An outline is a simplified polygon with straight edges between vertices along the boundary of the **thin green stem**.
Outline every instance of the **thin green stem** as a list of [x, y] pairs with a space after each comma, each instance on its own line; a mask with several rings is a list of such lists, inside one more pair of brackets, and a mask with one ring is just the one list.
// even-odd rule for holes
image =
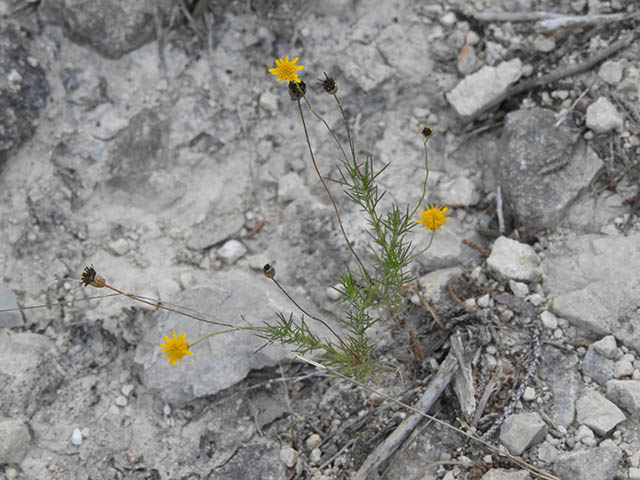
[[275, 278], [271, 277], [271, 279], [277, 286], [285, 295], [301, 312], [314, 320], [318, 321], [328, 329], [339, 341], [346, 350], [356, 358], [358, 357], [353, 351], [331, 327], [323, 320], [310, 314], [299, 305], [280, 284]]
[[336, 101], [342, 116], [345, 127], [346, 132], [349, 146], [351, 151], [354, 167], [359, 175], [361, 176], [358, 165], [356, 160], [355, 149], [353, 140], [351, 136], [346, 114], [336, 93], [333, 94]]
[[319, 170], [311, 144], [306, 123], [300, 101], [297, 101], [300, 117], [303, 125], [305, 136], [314, 168], [318, 177], [326, 192], [333, 206], [340, 229], [347, 245], [357, 262], [364, 276], [370, 284], [372, 283], [372, 279], [363, 263], [355, 251], [345, 232], [341, 217], [335, 200]]
[[418, 209], [422, 207], [422, 203], [426, 195], [428, 178], [429, 176], [428, 155], [428, 151], [427, 144], [431, 137], [426, 137], [424, 141], [425, 161], [425, 177], [423, 187], [423, 192], [420, 200], [412, 212], [410, 218], [414, 216]]
[[261, 331], [265, 329], [258, 327], [237, 327], [212, 333], [201, 338], [196, 341], [188, 344], [190, 349], [202, 342], [212, 337], [222, 334], [227, 333], [231, 333], [237, 331], [246, 330], [257, 331]]

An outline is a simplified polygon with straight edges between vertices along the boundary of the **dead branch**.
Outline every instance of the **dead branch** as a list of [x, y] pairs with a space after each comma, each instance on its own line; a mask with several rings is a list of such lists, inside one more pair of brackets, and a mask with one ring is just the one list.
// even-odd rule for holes
[[570, 77], [589, 70], [598, 64], [614, 55], [615, 53], [631, 44], [638, 34], [637, 29], [584, 62], [574, 66], [568, 67], [560, 67], [547, 74], [540, 77], [531, 79], [520, 84], [511, 87], [495, 97], [474, 113], [461, 118], [461, 124], [463, 127], [473, 122], [495, 107], [499, 105], [505, 100], [513, 96], [518, 95], [538, 87], [558, 81], [564, 78]]
[[[394, 432], [372, 452], [360, 468], [352, 478], [354, 480], [365, 480], [381, 465], [392, 456], [416, 427], [423, 417], [414, 413], [407, 416]], [[415, 406], [416, 409], [423, 412], [427, 412], [439, 397], [452, 380], [458, 368], [458, 362], [454, 354], [450, 352], [441, 365], [438, 371]]]

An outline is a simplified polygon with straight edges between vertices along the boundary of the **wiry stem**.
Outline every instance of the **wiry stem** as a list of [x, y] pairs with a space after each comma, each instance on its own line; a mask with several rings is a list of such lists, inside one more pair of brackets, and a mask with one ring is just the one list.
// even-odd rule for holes
[[318, 321], [328, 329], [339, 341], [346, 350], [356, 359], [359, 357], [356, 354], [342, 339], [325, 321], [319, 318], [312, 315], [303, 309], [289, 294], [280, 284], [275, 278], [271, 277], [271, 279], [277, 286], [287, 297], [301, 312], [314, 320]]
[[372, 279], [363, 263], [355, 251], [345, 232], [340, 214], [335, 200], [319, 170], [311, 144], [303, 112], [300, 101], [297, 101], [300, 117], [303, 125], [305, 136], [314, 168], [319, 179], [328, 195], [334, 209], [340, 228], [346, 243], [359, 265], [361, 270], [369, 283], [372, 283]]
[[356, 160], [355, 149], [353, 140], [351, 136], [346, 114], [337, 95], [338, 94], [333, 94], [343, 118], [344, 123], [348, 141], [353, 161], [354, 167], [359, 175], [362, 176], [359, 170], [359, 167]]
[[[168, 311], [194, 319], [202, 322], [225, 327], [232, 328], [238, 328], [233, 325], [221, 322], [214, 321], [205, 319], [179, 310], [164, 306], [163, 305], [147, 301], [135, 295], [129, 294], [122, 291], [110, 285], [105, 283], [103, 288], [107, 288], [121, 295], [123, 295], [133, 300], [161, 309]], [[257, 329], [257, 327], [253, 327], [251, 328]]]

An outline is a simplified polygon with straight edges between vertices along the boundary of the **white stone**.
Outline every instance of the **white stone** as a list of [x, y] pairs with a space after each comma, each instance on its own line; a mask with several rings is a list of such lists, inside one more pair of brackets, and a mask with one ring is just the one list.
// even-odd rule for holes
[[594, 350], [598, 353], [607, 358], [612, 359], [616, 358], [617, 348], [616, 338], [612, 335], [608, 335], [593, 343]]
[[598, 75], [607, 83], [611, 85], [615, 85], [619, 84], [622, 79], [624, 66], [622, 62], [613, 60], [608, 60], [602, 64], [598, 71]]
[[509, 285], [511, 290], [516, 297], [521, 298], [525, 298], [529, 293], [528, 286], [524, 283], [513, 280], [509, 280]]
[[553, 51], [556, 45], [554, 39], [549, 36], [544, 36], [540, 35], [535, 38], [533, 42], [533, 46], [535, 50], [540, 52], [547, 53]]
[[310, 450], [317, 448], [320, 444], [322, 440], [321, 436], [319, 434], [313, 433], [315, 434], [312, 434], [307, 438], [305, 442], [305, 446]]
[[624, 357], [616, 362], [614, 369], [614, 377], [619, 378], [632, 375], [634, 369], [632, 363], [629, 359]]
[[635, 467], [631, 467], [628, 472], [629, 480], [640, 480], [640, 468]]
[[507, 62], [503, 62], [496, 67], [486, 66], [480, 69], [479, 71], [467, 76], [452, 90], [446, 94], [446, 98], [455, 109], [460, 116], [467, 116], [473, 114], [493, 98], [504, 92], [507, 88], [521, 77], [522, 65], [520, 59], [515, 58]]
[[531, 401], [535, 400], [536, 396], [536, 392], [534, 388], [527, 386], [523, 395], [523, 400], [527, 401]]
[[451, 26], [455, 24], [457, 20], [456, 14], [453, 12], [448, 12], [440, 18], [440, 22], [444, 25], [447, 26]]
[[227, 264], [231, 264], [235, 263], [238, 259], [245, 255], [247, 251], [246, 247], [240, 242], [234, 239], [228, 241], [218, 250], [217, 254], [220, 259]]
[[548, 311], [545, 311], [541, 313], [540, 317], [543, 327], [548, 330], [555, 330], [558, 325], [558, 321], [556, 316], [552, 313]]
[[290, 447], [285, 447], [280, 450], [280, 460], [289, 468], [293, 468], [296, 464], [298, 457], [298, 452], [294, 449]]
[[309, 458], [311, 463], [313, 464], [317, 464], [320, 462], [322, 455], [322, 451], [318, 448], [316, 448], [311, 451]]
[[114, 401], [116, 405], [117, 405], [120, 407], [125, 407], [128, 403], [128, 401], [126, 397], [122, 395], [118, 395], [115, 399]]
[[586, 123], [587, 127], [597, 133], [605, 133], [614, 130], [622, 131], [623, 127], [623, 118], [614, 105], [605, 97], [600, 97], [596, 102], [592, 104], [587, 108], [586, 119]]
[[598, 434], [603, 436], [608, 434], [616, 425], [626, 419], [624, 413], [613, 403], [596, 391], [592, 390], [588, 390], [577, 400], [576, 405], [577, 421], [582, 424], [586, 425]]
[[530, 303], [536, 306], [540, 306], [544, 303], [545, 299], [541, 294], [535, 293], [526, 297], [526, 300]]
[[491, 302], [491, 298], [489, 294], [485, 294], [477, 299], [477, 305], [481, 308], [487, 308], [489, 307]]
[[540, 258], [532, 247], [508, 238], [501, 236], [494, 242], [491, 253], [487, 260], [487, 265], [491, 271], [499, 276], [504, 278], [527, 282], [531, 282], [539, 280], [542, 274], [542, 270], [540, 264]]
[[468, 207], [476, 205], [480, 200], [480, 196], [473, 181], [464, 175], [450, 180], [440, 182], [436, 188], [436, 193], [442, 204], [452, 207]]
[[76, 446], [78, 446], [82, 444], [82, 434], [79, 428], [74, 428], [72, 432], [71, 439], [71, 443]]
[[640, 381], [636, 380], [609, 380], [606, 385], [607, 389], [607, 397], [617, 405], [623, 408], [637, 418], [640, 416]]
[[129, 242], [124, 238], [120, 238], [111, 242], [110, 241], [108, 248], [114, 255], [118, 256], [122, 256], [129, 252], [130, 248]]

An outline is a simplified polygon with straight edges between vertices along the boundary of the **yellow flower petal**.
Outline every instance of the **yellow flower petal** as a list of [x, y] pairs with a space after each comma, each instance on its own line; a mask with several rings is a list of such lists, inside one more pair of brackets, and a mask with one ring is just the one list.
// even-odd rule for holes
[[193, 356], [193, 353], [188, 349], [189, 343], [186, 339], [186, 333], [181, 333], [177, 338], [175, 330], [172, 333], [172, 337], [164, 336], [165, 341], [166, 343], [160, 345], [162, 353], [166, 353], [165, 359], [169, 361], [170, 365], [175, 365], [178, 360], [182, 361], [182, 357], [185, 355]]
[[427, 232], [430, 230], [440, 230], [441, 226], [451, 219], [445, 215], [448, 209], [448, 207], [443, 206], [436, 208], [432, 202], [431, 207], [425, 205], [425, 210], [420, 210], [419, 214], [423, 217], [416, 220], [417, 223], [423, 223]]
[[305, 67], [302, 65], [296, 65], [297, 60], [298, 62], [299, 57], [296, 57], [291, 61], [287, 55], [284, 59], [276, 59], [275, 61], [276, 67], [268, 69], [269, 72], [278, 77], [277, 80], [279, 80], [281, 83], [287, 81], [295, 81], [296, 83], [300, 83], [300, 80], [296, 72]]

